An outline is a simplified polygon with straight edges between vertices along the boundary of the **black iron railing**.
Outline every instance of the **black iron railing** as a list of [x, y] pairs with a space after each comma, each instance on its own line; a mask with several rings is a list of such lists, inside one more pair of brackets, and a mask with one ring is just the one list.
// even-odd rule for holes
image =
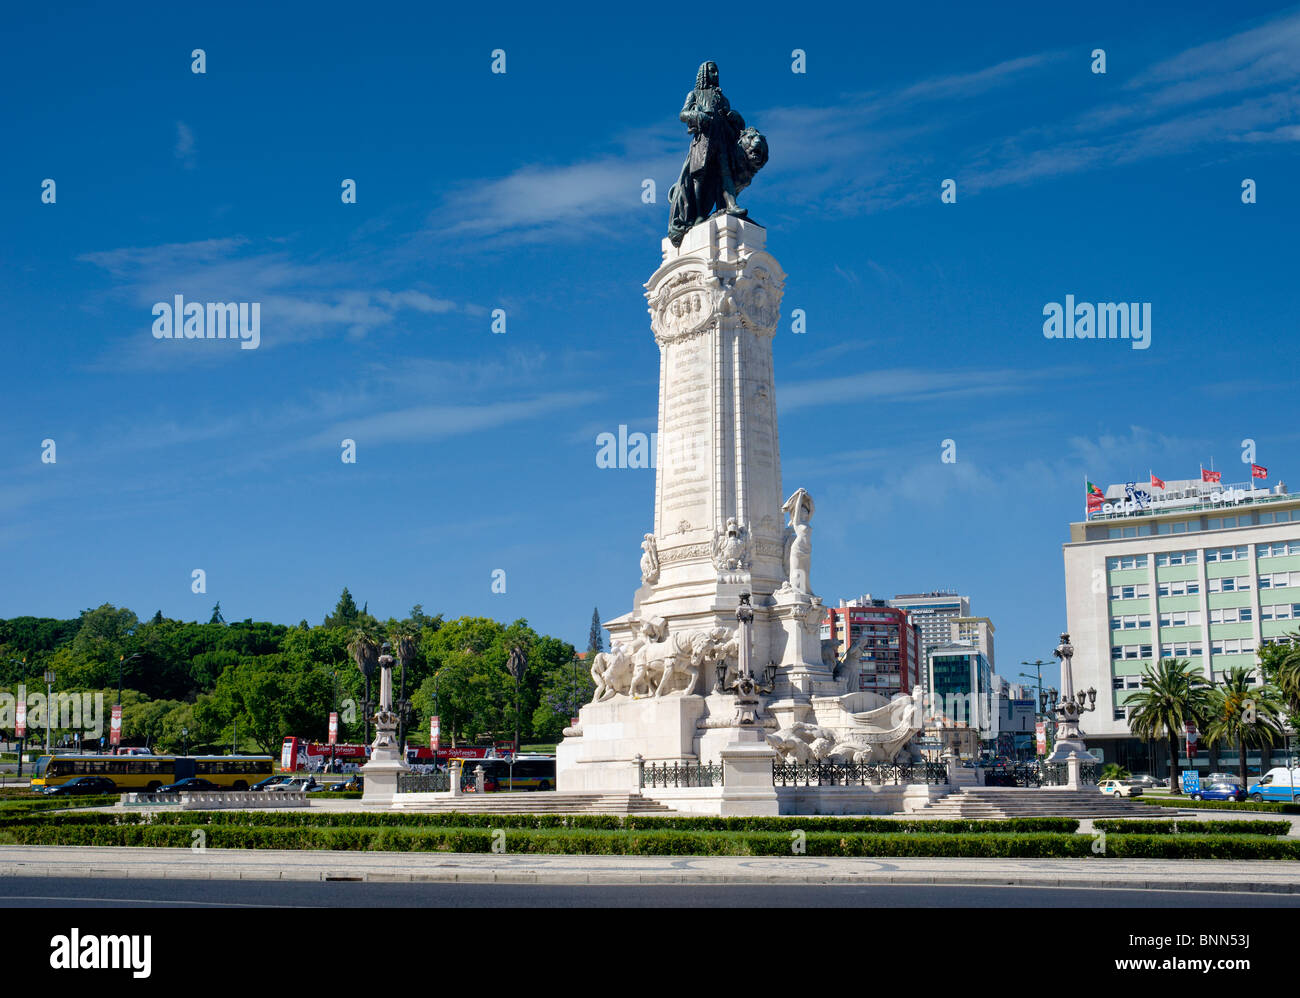
[[450, 776], [445, 772], [427, 774], [399, 774], [397, 780], [397, 793], [424, 792], [446, 792], [451, 789]]
[[[994, 786], [1039, 787], [1046, 786], [1064, 786], [1068, 781], [1068, 765], [1064, 763], [1050, 763], [1035, 761], [988, 769], [985, 773], [985, 785]], [[1099, 776], [1097, 763], [1085, 763], [1080, 766], [1080, 783], [1086, 785], [1097, 785]]]
[[643, 762], [639, 764], [640, 788], [668, 788], [717, 787], [723, 786], [723, 767], [719, 764], [701, 764], [681, 763], [647, 764]]
[[779, 786], [840, 786], [928, 784], [944, 784], [948, 782], [946, 764], [932, 762], [901, 763], [849, 763], [845, 764], [827, 763], [773, 763], [773, 784]]

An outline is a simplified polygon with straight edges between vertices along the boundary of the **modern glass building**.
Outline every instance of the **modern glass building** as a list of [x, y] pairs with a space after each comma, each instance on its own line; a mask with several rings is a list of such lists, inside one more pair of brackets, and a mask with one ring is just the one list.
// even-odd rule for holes
[[988, 737], [992, 726], [995, 695], [992, 683], [992, 670], [987, 658], [978, 648], [968, 645], [945, 644], [930, 650], [927, 660], [928, 688], [928, 703], [931, 716], [979, 728], [983, 737]]

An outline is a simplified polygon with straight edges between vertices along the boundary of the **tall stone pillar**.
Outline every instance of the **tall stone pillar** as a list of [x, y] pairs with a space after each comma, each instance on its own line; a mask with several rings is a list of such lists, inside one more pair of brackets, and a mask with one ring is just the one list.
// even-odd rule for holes
[[663, 616], [672, 630], [731, 625], [740, 592], [752, 591], [756, 615], [754, 656], [756, 671], [779, 658], [769, 637], [770, 598], [785, 580], [780, 456], [773, 382], [772, 338], [778, 324], [785, 272], [765, 248], [766, 232], [760, 225], [724, 214], [693, 227], [677, 248], [664, 239], [662, 263], [646, 284], [652, 330], [661, 355], [654, 519], [655, 559], [635, 597], [633, 613], [608, 624], [616, 641], [630, 637], [626, 621]]

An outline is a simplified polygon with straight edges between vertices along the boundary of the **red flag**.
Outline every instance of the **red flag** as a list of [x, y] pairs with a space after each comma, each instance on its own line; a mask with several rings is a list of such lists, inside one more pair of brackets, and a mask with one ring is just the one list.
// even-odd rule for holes
[[1165, 489], [1166, 487], [1165, 482], [1157, 477], [1152, 473], [1150, 476], [1151, 482], [1151, 486], [1155, 488]]
[[1251, 464], [1251, 473], [1253, 478], [1263, 479], [1267, 479], [1268, 475], [1268, 471], [1267, 468], [1256, 464]]
[[1221, 482], [1221, 473], [1216, 471], [1207, 470], [1202, 468], [1202, 481], [1208, 483], [1217, 483]]

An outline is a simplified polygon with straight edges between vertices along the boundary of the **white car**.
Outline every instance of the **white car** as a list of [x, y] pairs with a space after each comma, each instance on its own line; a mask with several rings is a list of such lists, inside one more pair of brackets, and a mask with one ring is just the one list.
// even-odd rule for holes
[[1098, 788], [1101, 793], [1118, 797], [1131, 797], [1140, 796], [1143, 792], [1143, 787], [1135, 780], [1108, 780], [1100, 783]]
[[314, 778], [309, 777], [307, 778], [296, 778], [274, 786], [269, 787], [266, 792], [270, 793], [283, 792], [307, 792], [312, 789], [320, 786]]

